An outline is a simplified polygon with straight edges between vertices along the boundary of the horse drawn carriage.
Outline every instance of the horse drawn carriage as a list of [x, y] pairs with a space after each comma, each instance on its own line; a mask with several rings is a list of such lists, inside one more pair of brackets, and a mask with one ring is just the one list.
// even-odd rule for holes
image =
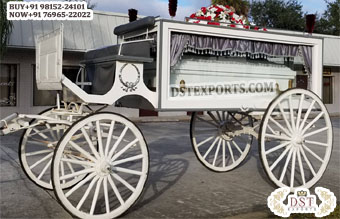
[[[53, 189], [62, 206], [73, 215], [80, 218], [114, 218], [124, 213], [140, 196], [147, 179], [149, 168], [149, 157], [147, 145], [142, 133], [135, 124], [122, 115], [102, 111], [105, 106], [111, 105], [162, 111], [192, 111], [190, 134], [193, 150], [200, 162], [209, 169], [218, 172], [230, 171], [240, 165], [250, 150], [254, 138], [258, 138], [259, 154], [265, 171], [271, 181], [278, 187], [288, 187], [293, 191], [298, 187], [310, 188], [321, 178], [329, 162], [332, 148], [332, 127], [328, 111], [320, 98], [322, 91], [322, 60], [323, 40], [318, 38], [198, 24], [151, 17], [147, 17], [118, 27], [113, 31], [121, 40], [120, 44], [88, 51], [80, 65], [79, 76], [83, 79], [73, 82], [62, 74], [63, 27], [37, 39], [36, 50], [36, 79], [39, 90], [59, 90], [57, 106], [37, 115], [13, 114], [2, 120], [0, 125], [2, 134], [25, 129], [20, 143], [19, 156], [24, 171], [33, 182], [46, 189]], [[308, 89], [297, 88], [301, 77], [308, 77]], [[296, 68], [293, 61], [299, 59], [303, 63], [307, 73]], [[77, 97], [71, 101], [66, 94], [71, 92]], [[96, 111], [91, 108], [93, 104], [104, 106]]]

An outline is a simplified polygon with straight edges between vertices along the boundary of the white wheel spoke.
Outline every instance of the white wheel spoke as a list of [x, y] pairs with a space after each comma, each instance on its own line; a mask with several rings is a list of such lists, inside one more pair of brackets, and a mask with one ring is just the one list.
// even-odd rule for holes
[[299, 128], [301, 130], [302, 130], [307, 119], [316, 101], [314, 100], [313, 100], [308, 109], [305, 115], [304, 114], [304, 118]]
[[212, 165], [215, 166], [216, 161], [220, 147], [222, 140], [223, 139], [220, 139], [217, 146], [214, 158]]
[[309, 133], [306, 134], [302, 137], [306, 138], [319, 133], [325, 131], [329, 129], [330, 128], [326, 126], [326, 127], [319, 129]]
[[76, 172], [74, 173], [69, 174], [61, 176], [60, 175], [60, 180], [65, 180], [71, 178], [75, 178], [77, 176], [84, 175], [95, 171], [95, 168], [87, 168], [89, 169], [84, 169]]
[[293, 131], [295, 131], [295, 126], [294, 115], [292, 101], [292, 97], [290, 94], [289, 99], [289, 104], [290, 112], [291, 126]]
[[302, 131], [302, 136], [314, 123], [318, 120], [319, 120], [320, 117], [324, 115], [324, 112], [323, 111], [321, 112], [307, 125]]
[[[64, 162], [62, 161], [60, 161], [61, 175], [64, 176], [65, 175], [64, 166]], [[62, 183], [65, 184], [66, 181], [64, 179]]]
[[137, 175], [141, 176], [143, 173], [144, 172], [138, 171], [137, 171], [125, 168], [119, 167], [114, 167], [114, 170], [120, 172], [129, 173], [127, 174]]
[[208, 142], [215, 137], [217, 136], [212, 136], [208, 138], [196, 145], [197, 148], [204, 144]]
[[48, 139], [48, 137], [37, 129], [36, 128], [32, 128], [33, 131], [40, 136], [45, 139]]
[[32, 165], [28, 168], [32, 169], [41, 163], [45, 161], [53, 156], [53, 152], [49, 154], [41, 159], [37, 161]]
[[72, 159], [66, 158], [61, 158], [61, 162], [62, 161], [69, 163], [78, 164], [84, 166], [88, 166], [92, 167], [95, 166], [95, 163], [88, 161], [84, 161]]
[[281, 175], [279, 181], [282, 182], [284, 177], [289, 163], [293, 150], [294, 149], [290, 149], [289, 153], [288, 154], [287, 158], [285, 162], [284, 167], [281, 173]]
[[47, 122], [45, 125], [48, 129], [50, 133], [52, 138], [54, 141], [58, 141], [58, 139], [54, 133], [51, 127]]
[[101, 132], [100, 122], [98, 121], [96, 121], [97, 136], [98, 144], [99, 153], [101, 157], [104, 157], [104, 152], [102, 139]]
[[235, 141], [232, 141], [233, 144], [239, 152], [241, 155], [243, 152], [240, 148], [236, 143]]
[[303, 148], [300, 147], [301, 154], [302, 154], [305, 160], [313, 175], [315, 178], [316, 172], [314, 170], [314, 169], [306, 155], [303, 149]]
[[110, 177], [110, 175], [109, 175], [105, 177], [104, 176], [103, 185], [104, 195], [105, 201], [105, 205], [106, 213], [109, 213], [110, 211], [110, 207], [108, 193], [108, 184], [107, 186], [108, 177]]
[[25, 155], [26, 157], [38, 155], [48, 153], [53, 152], [52, 149], [48, 149], [44, 150], [41, 150], [33, 152], [25, 153]]
[[86, 141], [88, 144], [92, 152], [97, 160], [101, 159], [100, 158], [100, 157], [99, 153], [98, 153], [96, 148], [94, 147], [93, 143], [88, 134], [84, 128], [81, 128], [81, 131], [86, 140]]
[[124, 200], [122, 198], [117, 188], [112, 179], [110, 175], [107, 177], [107, 178], [111, 186], [111, 187], [120, 203], [122, 205], [124, 204]]
[[128, 129], [128, 127], [126, 126], [119, 137], [116, 141], [112, 148], [111, 149], [109, 153], [108, 158], [111, 158], [113, 155], [116, 149], [121, 142], [126, 133]]
[[306, 150], [317, 159], [322, 163], [324, 162], [322, 158], [321, 158], [310, 149], [306, 146], [303, 144], [303, 148]]
[[288, 141], [286, 142], [285, 142], [268, 150], [266, 151], [265, 152], [266, 155], [271, 153], [288, 145], [289, 144], [291, 143]]
[[294, 186], [294, 177], [295, 171], [296, 155], [296, 150], [294, 150], [293, 153], [292, 166], [291, 171], [290, 184], [290, 188], [293, 188]]
[[222, 119], [220, 115], [219, 111], [216, 111], [216, 113], [220, 122], [222, 121]]
[[108, 156], [110, 143], [111, 143], [112, 136], [114, 129], [115, 121], [112, 121], [110, 125], [109, 131], [106, 144], [105, 149], [105, 156]]
[[231, 150], [231, 146], [228, 140], [227, 143], [228, 149], [232, 159], [233, 163], [235, 163], [234, 155], [232, 149]]
[[208, 114], [213, 120], [216, 124], [218, 127], [219, 123], [218, 121], [212, 113], [211, 111], [206, 112], [208, 113]]
[[280, 135], [276, 135], [268, 134], [266, 132], [265, 137], [277, 139], [286, 141], [290, 141], [292, 140], [288, 137]]
[[[283, 131], [284, 131], [284, 132], [287, 136], [291, 136], [290, 132], [274, 119], [270, 116], [269, 117], [270, 122], [271, 121]], [[276, 135], [275, 131], [273, 134]], [[269, 127], [269, 124], [268, 125]]]
[[127, 182], [117, 174], [113, 173], [110, 174], [115, 178], [115, 179], [119, 181], [130, 190], [130, 191], [135, 192], [136, 189]]
[[283, 152], [275, 161], [270, 167], [271, 172], [282, 159], [286, 154], [288, 151], [289, 150], [291, 149], [291, 146], [290, 146], [286, 148]]
[[197, 117], [196, 115], [197, 119], [201, 121], [211, 125], [217, 128], [218, 128], [218, 125], [210, 121], [204, 119], [197, 115]]
[[45, 173], [50, 166], [52, 162], [52, 158], [45, 166], [43, 170], [41, 172], [37, 178], [37, 179], [41, 179], [41, 178]]
[[[273, 130], [269, 124], [267, 125], [268, 129], [272, 132], [271, 133], [275, 135], [276, 134], [274, 130]], [[268, 118], [271, 119], [271, 118], [272, 117]]]
[[101, 184], [102, 184], [103, 178], [100, 178], [97, 182], [97, 183], [94, 195], [93, 197], [90, 211], [90, 215], [93, 215], [96, 205], [98, 198], [99, 193]]
[[227, 112], [223, 111], [222, 113], [222, 117], [223, 121], [226, 121], [226, 118], [225, 113]]
[[139, 154], [141, 155], [137, 155], [127, 158], [125, 158], [120, 160], [116, 160], [111, 164], [114, 166], [124, 163], [136, 160], [141, 159], [144, 157], [143, 154]]
[[87, 176], [77, 184], [64, 195], [67, 197], [68, 197], [72, 194], [82, 186], [85, 184], [94, 177], [96, 176], [96, 173], [94, 172], [92, 173]]
[[203, 157], [204, 160], [210, 152], [212, 150], [216, 143], [218, 139], [218, 137], [216, 137], [214, 141], [206, 152]]
[[[66, 163], [68, 167], [72, 174], [73, 173], [75, 172], [71, 164], [69, 163], [71, 162], [66, 162]], [[65, 156], [66, 158], [66, 155]]]
[[301, 153], [299, 148], [298, 147], [297, 154], [298, 160], [300, 171], [303, 184], [304, 186], [305, 184], [305, 178], [304, 171], [301, 158]]
[[69, 144], [74, 148], [80, 152], [80, 153], [84, 155], [89, 159], [95, 162], [96, 160], [95, 158], [86, 151], [79, 146], [75, 143], [73, 141], [69, 141]]
[[137, 143], [139, 141], [137, 137], [136, 139], [131, 142], [128, 144], [122, 149], [111, 158], [111, 162], [112, 162], [122, 155], [125, 151], [126, 151], [131, 147]]
[[87, 189], [76, 207], [76, 209], [78, 209], [79, 210], [85, 201], [89, 194], [92, 188], [96, 182], [99, 178], [99, 176], [95, 176], [97, 177], [93, 178]]
[[317, 145], [325, 147], [329, 147], [329, 144], [315, 141], [305, 140], [305, 143], [314, 144], [312, 145]]
[[225, 140], [223, 140], [222, 147], [222, 161], [223, 163], [222, 164], [224, 168], [226, 166], [225, 153], [225, 148], [226, 144], [225, 146]]
[[294, 132], [293, 131], [288, 120], [287, 121], [286, 115], [280, 103], [278, 103], [279, 109], [283, 118], [284, 118], [284, 120], [290, 132]]
[[296, 130], [298, 130], [301, 128], [299, 127], [300, 123], [301, 115], [302, 111], [302, 107], [304, 98], [304, 94], [302, 94], [299, 101], [298, 111], [296, 123]]
[[46, 148], [48, 146], [47, 143], [42, 142], [34, 140], [33, 138], [32, 140], [28, 140], [27, 143], [37, 145], [42, 146]]

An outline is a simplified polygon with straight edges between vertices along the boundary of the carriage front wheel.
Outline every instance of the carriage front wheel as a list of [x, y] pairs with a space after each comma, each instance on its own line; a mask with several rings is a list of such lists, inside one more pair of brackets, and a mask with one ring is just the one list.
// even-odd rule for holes
[[[146, 181], [149, 167], [149, 158], [147, 146], [141, 131], [130, 121], [124, 117], [117, 114], [105, 112], [90, 115], [85, 117], [73, 124], [63, 136], [57, 146], [52, 165], [52, 181], [55, 193], [64, 208], [73, 215], [79, 218], [112, 218], [117, 217], [122, 214], [131, 206], [135, 203], [141, 194]], [[85, 177], [71, 189], [62, 189], [63, 181], [67, 181], [75, 177]], [[73, 171], [67, 172], [61, 172], [60, 170], [64, 162], [69, 162], [76, 166]], [[68, 154], [75, 159], [65, 158], [62, 154]], [[93, 144], [92, 138], [96, 139], [97, 147]]]
[[290, 187], [292, 192], [298, 187], [310, 188], [320, 179], [325, 171], [331, 155], [333, 137], [331, 119], [325, 106], [317, 95], [310, 91], [302, 89], [290, 89], [283, 93], [271, 102], [265, 113], [261, 123], [259, 139], [259, 149], [262, 162], [266, 173], [272, 182], [280, 187]]

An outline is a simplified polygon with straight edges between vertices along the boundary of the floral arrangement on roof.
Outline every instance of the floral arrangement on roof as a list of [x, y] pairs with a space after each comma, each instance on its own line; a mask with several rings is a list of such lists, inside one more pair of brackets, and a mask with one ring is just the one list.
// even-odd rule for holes
[[267, 31], [267, 29], [265, 28], [260, 28], [256, 26], [251, 26], [249, 22], [246, 17], [242, 15], [240, 17], [239, 15], [235, 13], [235, 9], [231, 6], [225, 5], [227, 6], [219, 5], [212, 5], [208, 7], [203, 7], [198, 11], [190, 16], [189, 22], [193, 23], [197, 23], [213, 25], [224, 26], [238, 28], [250, 29]]

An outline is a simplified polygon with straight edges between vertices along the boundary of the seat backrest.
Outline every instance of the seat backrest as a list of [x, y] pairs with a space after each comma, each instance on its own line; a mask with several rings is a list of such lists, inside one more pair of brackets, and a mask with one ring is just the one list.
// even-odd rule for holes
[[118, 26], [114, 29], [114, 34], [120, 36], [130, 32], [142, 29], [146, 29], [154, 26], [155, 24], [155, 17], [151, 16], [150, 16], [134, 21], [133, 22]]
[[62, 80], [62, 72], [63, 50], [63, 24], [61, 24], [60, 28], [48, 34], [40, 36], [36, 38], [36, 78], [37, 88], [40, 90], [62, 90], [61, 78]]

